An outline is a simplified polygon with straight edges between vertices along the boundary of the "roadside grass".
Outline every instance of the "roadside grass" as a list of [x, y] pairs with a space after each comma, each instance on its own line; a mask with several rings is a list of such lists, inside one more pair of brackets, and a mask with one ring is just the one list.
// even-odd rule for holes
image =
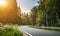
[[43, 26], [34, 26], [30, 25], [29, 27], [40, 29], [47, 30], [55, 32], [60, 32], [60, 29], [59, 29], [47, 28]]
[[8, 25], [10, 24], [4, 25], [0, 23], [0, 36], [23, 36], [23, 33], [19, 30], [17, 25]]

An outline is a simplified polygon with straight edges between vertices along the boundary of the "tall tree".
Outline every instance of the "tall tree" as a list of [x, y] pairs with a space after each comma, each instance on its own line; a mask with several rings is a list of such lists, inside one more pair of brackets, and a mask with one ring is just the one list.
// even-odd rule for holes
[[32, 23], [34, 26], [36, 24], [37, 12], [37, 7], [36, 6], [32, 8], [31, 11]]

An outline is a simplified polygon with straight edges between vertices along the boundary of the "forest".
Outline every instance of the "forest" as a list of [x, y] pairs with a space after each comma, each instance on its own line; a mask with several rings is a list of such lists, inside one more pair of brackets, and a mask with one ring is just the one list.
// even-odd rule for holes
[[60, 27], [60, 1], [59, 3], [60, 0], [40, 0], [36, 3], [38, 3], [38, 6], [34, 6], [31, 10], [31, 12], [29, 16], [28, 14], [23, 16], [22, 17], [21, 21], [23, 21], [20, 23], [25, 25], [25, 24], [29, 25], [33, 25], [36, 26], [34, 25], [41, 26], [51, 26]]
[[[5, 23], [19, 24], [19, 25], [34, 25], [34, 26], [37, 25], [37, 26], [55, 26], [55, 27], [60, 27], [60, 2], [59, 2], [60, 0], [39, 0], [37, 3], [39, 4], [37, 6], [35, 6], [31, 9], [30, 15], [29, 14], [26, 14], [24, 13], [24, 14], [21, 14], [21, 10], [20, 7], [17, 7], [17, 4], [15, 0], [13, 3], [15, 4], [13, 4], [9, 2], [8, 4], [9, 5], [8, 8], [5, 7], [5, 8], [2, 8], [0, 7], [0, 15], [1, 17], [0, 17], [0, 22], [5, 24]], [[7, 4], [6, 5], [7, 5]], [[9, 4], [10, 4], [10, 5]], [[3, 6], [2, 7], [3, 7]], [[13, 7], [13, 8], [12, 7]], [[4, 11], [3, 11], [4, 10]], [[8, 11], [7, 11], [8, 10]]]

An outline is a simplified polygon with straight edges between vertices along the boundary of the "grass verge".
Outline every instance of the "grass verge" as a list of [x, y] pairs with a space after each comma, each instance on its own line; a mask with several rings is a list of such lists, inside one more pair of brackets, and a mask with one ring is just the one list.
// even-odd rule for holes
[[18, 28], [18, 26], [14, 25], [6, 25], [0, 24], [0, 36], [23, 36], [23, 34]]
[[34, 26], [30, 25], [29, 27], [36, 28], [40, 29], [47, 30], [55, 32], [60, 32], [60, 29], [57, 29], [49, 28], [38, 26]]

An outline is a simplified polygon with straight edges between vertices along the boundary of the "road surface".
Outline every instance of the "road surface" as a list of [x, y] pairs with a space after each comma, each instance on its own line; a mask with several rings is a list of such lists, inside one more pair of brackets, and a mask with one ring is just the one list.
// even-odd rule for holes
[[19, 29], [23, 30], [29, 33], [33, 36], [60, 36], [60, 32], [54, 32], [46, 30], [33, 28], [26, 26], [19, 26]]

